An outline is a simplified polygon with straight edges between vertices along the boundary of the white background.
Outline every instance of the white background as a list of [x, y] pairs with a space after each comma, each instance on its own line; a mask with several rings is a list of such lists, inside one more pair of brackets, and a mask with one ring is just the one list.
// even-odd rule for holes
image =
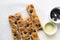
[[[38, 16], [41, 22], [43, 27], [44, 27], [45, 23], [48, 22], [49, 22], [49, 18], [48, 17], [51, 10], [55, 7], [60, 7], [60, 0], [0, 0], [0, 40], [14, 40], [12, 38], [11, 31], [8, 20], [8, 16], [11, 14], [13, 14], [17, 12], [19, 12], [25, 8], [26, 8], [26, 5], [31, 4], [33, 4], [34, 5]], [[59, 28], [60, 25], [58, 23], [57, 27], [58, 29], [55, 35], [51, 36], [46, 35], [42, 29], [42, 31], [38, 31], [40, 32], [38, 33], [41, 40], [60, 40], [60, 26]], [[23, 13], [23, 15], [24, 15], [24, 14]]]

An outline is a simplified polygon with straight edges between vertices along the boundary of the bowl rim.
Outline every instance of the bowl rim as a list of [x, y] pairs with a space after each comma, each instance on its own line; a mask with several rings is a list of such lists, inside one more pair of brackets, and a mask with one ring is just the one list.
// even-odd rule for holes
[[[53, 23], [54, 24], [54, 31], [53, 32], [49, 32], [45, 31], [45, 29], [43, 27], [44, 32], [48, 35], [54, 35], [57, 31], [57, 25]], [[51, 23], [53, 22], [48, 22], [45, 24], [49, 23]], [[44, 26], [45, 28], [45, 25]]]

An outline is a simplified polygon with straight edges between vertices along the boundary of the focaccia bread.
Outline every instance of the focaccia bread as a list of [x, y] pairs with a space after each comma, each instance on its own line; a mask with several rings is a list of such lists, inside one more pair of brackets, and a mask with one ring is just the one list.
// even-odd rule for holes
[[31, 4], [32, 5], [28, 5], [26, 9], [29, 15], [35, 26], [37, 30], [41, 30], [42, 28], [41, 24], [37, 15], [33, 5]]
[[21, 31], [22, 40], [29, 40], [30, 39], [27, 29], [23, 26], [25, 25], [22, 17], [21, 18], [21, 14], [17, 13], [19, 14], [15, 14], [16, 18], [17, 20], [18, 18], [17, 23], [17, 24], [19, 27], [20, 33]]
[[26, 25], [25, 26], [28, 31], [30, 36], [32, 40], [40, 40], [38, 36], [38, 34], [35, 28], [31, 19], [29, 18], [31, 17], [28, 17], [24, 20]]
[[16, 40], [20, 40], [20, 36], [19, 33], [20, 35], [19, 30], [17, 24], [17, 22], [14, 15], [10, 15], [9, 17], [9, 21], [11, 28], [12, 33], [13, 35], [13, 39]]

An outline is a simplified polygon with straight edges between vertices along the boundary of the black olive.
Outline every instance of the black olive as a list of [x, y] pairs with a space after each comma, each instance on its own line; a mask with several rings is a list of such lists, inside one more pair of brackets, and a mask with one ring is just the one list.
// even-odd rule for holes
[[57, 17], [57, 13], [56, 12], [52, 12], [51, 14], [51, 18], [53, 18]]
[[[60, 8], [56, 8], [52, 9], [52, 10], [50, 14], [50, 16], [52, 19], [53, 17], [56, 22], [57, 18], [60, 19]], [[56, 18], [55, 19], [55, 17], [56, 17]]]
[[33, 31], [36, 32], [36, 30]]
[[28, 27], [30, 25], [28, 24], [27, 23], [25, 27]]
[[16, 19], [19, 20], [19, 18]]
[[11, 17], [14, 18], [16, 17], [13, 16], [9, 16], [10, 19]]
[[27, 32], [24, 32], [25, 35]]
[[30, 12], [31, 13], [34, 11], [31, 9]]
[[42, 25], [38, 24], [39, 27]]
[[58, 15], [57, 13], [57, 18], [60, 19], [60, 12]]
[[15, 24], [17, 24], [17, 21], [15, 21]]
[[38, 24], [35, 25], [38, 26]]
[[30, 38], [26, 39], [29, 40], [30, 40]]
[[15, 34], [14, 32], [14, 36], [17, 36], [16, 32]]
[[31, 32], [28, 33], [31, 34]]
[[23, 33], [20, 34], [23, 35]]
[[22, 23], [20, 21], [17, 23]]
[[57, 18], [54, 18], [54, 21], [57, 21]]
[[42, 25], [39, 24], [37, 24], [35, 25], [40, 27]]

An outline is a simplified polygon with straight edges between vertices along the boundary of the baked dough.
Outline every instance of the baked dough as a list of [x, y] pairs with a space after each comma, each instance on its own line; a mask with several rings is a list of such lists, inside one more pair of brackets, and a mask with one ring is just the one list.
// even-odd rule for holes
[[42, 28], [41, 24], [37, 15], [33, 5], [31, 4], [32, 5], [28, 5], [26, 9], [29, 15], [35, 26], [37, 30], [41, 30]]
[[24, 25], [25, 25], [22, 17], [21, 18], [21, 14], [17, 13], [19, 14], [15, 14], [16, 18], [17, 20], [18, 18], [17, 23], [17, 24], [21, 33], [22, 40], [29, 40], [30, 38], [27, 30]]
[[13, 39], [16, 40], [20, 40], [19, 30], [17, 24], [17, 22], [14, 15], [10, 15], [9, 17], [9, 21], [11, 28], [12, 33], [13, 35]]
[[35, 28], [31, 19], [29, 18], [31, 17], [28, 17], [24, 20], [26, 25], [25, 26], [27, 29], [32, 40], [40, 40], [38, 36], [38, 34]]

